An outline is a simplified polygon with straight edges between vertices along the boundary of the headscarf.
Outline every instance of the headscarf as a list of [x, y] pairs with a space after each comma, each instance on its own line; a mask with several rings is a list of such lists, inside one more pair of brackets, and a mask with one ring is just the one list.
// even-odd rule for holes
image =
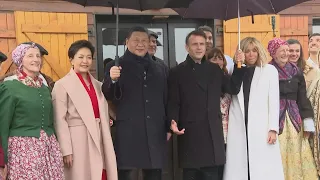
[[29, 77], [26, 73], [22, 71], [22, 61], [27, 51], [31, 48], [39, 49], [35, 44], [35, 43], [31, 44], [21, 44], [19, 45], [13, 50], [12, 55], [12, 60], [18, 68], [16, 72], [18, 80], [24, 84], [31, 87], [39, 88], [41, 87], [43, 83], [41, 77], [40, 79], [39, 75], [34, 78]]
[[35, 44], [34, 42], [33, 44], [29, 45], [31, 44], [21, 44], [16, 47], [12, 52], [12, 60], [14, 63], [18, 68], [20, 71], [22, 68], [22, 61], [27, 51], [31, 48], [39, 49]]
[[277, 49], [281, 46], [283, 45], [287, 45], [289, 44], [285, 41], [279, 38], [276, 38], [272, 39], [270, 42], [269, 40], [268, 47], [269, 48], [267, 48], [269, 52], [271, 57], [273, 58], [276, 53]]

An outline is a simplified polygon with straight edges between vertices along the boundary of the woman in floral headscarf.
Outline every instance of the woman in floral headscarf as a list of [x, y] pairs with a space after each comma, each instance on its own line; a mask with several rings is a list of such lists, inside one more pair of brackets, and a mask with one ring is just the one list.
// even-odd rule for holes
[[279, 139], [285, 178], [287, 180], [318, 180], [317, 171], [308, 139], [309, 134], [315, 131], [314, 122], [313, 120], [314, 116], [310, 102], [307, 98], [306, 93], [306, 83], [303, 74], [295, 64], [289, 61], [289, 47], [287, 42], [279, 38], [275, 38], [268, 43], [268, 50], [272, 58], [271, 64], [275, 66], [278, 71], [279, 75], [280, 101], [279, 134]]
[[0, 133], [5, 156], [5, 161], [8, 168], [8, 179], [13, 180], [18, 180], [22, 179], [27, 180], [32, 179], [55, 180], [60, 180], [64, 179], [62, 158], [59, 145], [54, 134], [53, 119], [53, 110], [50, 92], [48, 88], [44, 85], [39, 77], [39, 72], [41, 65], [40, 51], [33, 43], [32, 45], [20, 44], [12, 53], [12, 59], [18, 68], [16, 78], [12, 80], [4, 82], [0, 84]]

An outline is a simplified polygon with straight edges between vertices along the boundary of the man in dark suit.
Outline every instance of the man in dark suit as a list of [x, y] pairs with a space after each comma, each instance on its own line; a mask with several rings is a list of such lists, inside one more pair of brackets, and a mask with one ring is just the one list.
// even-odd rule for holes
[[218, 170], [221, 165], [225, 164], [225, 151], [220, 106], [220, 98], [221, 94], [226, 92], [231, 94], [236, 93], [235, 86], [241, 85], [241, 78], [237, 78], [238, 70], [234, 70], [234, 76], [230, 80], [216, 64], [210, 63], [205, 59], [206, 45], [206, 36], [203, 31], [197, 30], [190, 32], [186, 38], [186, 49], [189, 53], [185, 61], [169, 71], [169, 77], [168, 104], [167, 108], [168, 116], [171, 121], [171, 128], [174, 133], [178, 135], [178, 153], [179, 165], [183, 170], [183, 180], [219, 180], [219, 175]]
[[170, 136], [170, 131], [166, 116], [165, 109], [167, 101], [167, 80], [166, 75], [162, 68], [154, 61], [148, 53], [149, 41], [149, 36], [147, 31], [141, 27], [136, 27], [131, 29], [126, 41], [127, 50], [119, 60], [119, 67], [115, 65], [114, 61], [110, 62], [106, 68], [106, 75], [102, 86], [102, 90], [107, 100], [111, 101], [116, 107], [116, 129], [114, 145], [117, 158], [119, 180], [131, 180], [131, 172], [135, 169], [142, 169], [144, 176], [144, 180], [161, 180], [162, 170], [165, 164], [165, 157], [167, 145], [167, 137]]

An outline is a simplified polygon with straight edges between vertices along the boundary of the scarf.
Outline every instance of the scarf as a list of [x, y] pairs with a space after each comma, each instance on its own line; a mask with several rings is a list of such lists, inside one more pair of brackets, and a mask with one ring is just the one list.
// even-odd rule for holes
[[[295, 100], [284, 99], [280, 99], [280, 107], [279, 126], [279, 135], [282, 133], [284, 126], [286, 114], [287, 111], [293, 125], [297, 131], [298, 132], [300, 132], [302, 123], [302, 120], [300, 115], [298, 106]], [[270, 64], [274, 65], [277, 70], [278, 70], [279, 76], [279, 80], [289, 80], [299, 72], [299, 68], [297, 66], [290, 62], [286, 63], [285, 67], [281, 67], [275, 62], [274, 58]]]
[[31, 77], [26, 74], [26, 73], [21, 70], [17, 70], [16, 72], [18, 80], [24, 84], [30, 87], [39, 88], [41, 87], [43, 83], [41, 78], [38, 76], [37, 76], [34, 78]]

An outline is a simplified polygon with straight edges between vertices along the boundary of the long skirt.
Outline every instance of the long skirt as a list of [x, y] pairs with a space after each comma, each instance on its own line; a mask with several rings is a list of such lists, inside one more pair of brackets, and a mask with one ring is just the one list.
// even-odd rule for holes
[[283, 132], [279, 137], [280, 146], [283, 166], [285, 177], [286, 180], [318, 180], [317, 172], [314, 158], [313, 157], [311, 148], [308, 139], [303, 136], [303, 129], [298, 133], [291, 122], [290, 118], [287, 113], [286, 116], [285, 123], [284, 127]]
[[9, 137], [8, 142], [8, 180], [64, 180], [63, 164], [62, 157], [59, 144], [56, 139], [55, 135], [48, 136], [42, 129], [40, 133], [40, 138], [30, 137]]

